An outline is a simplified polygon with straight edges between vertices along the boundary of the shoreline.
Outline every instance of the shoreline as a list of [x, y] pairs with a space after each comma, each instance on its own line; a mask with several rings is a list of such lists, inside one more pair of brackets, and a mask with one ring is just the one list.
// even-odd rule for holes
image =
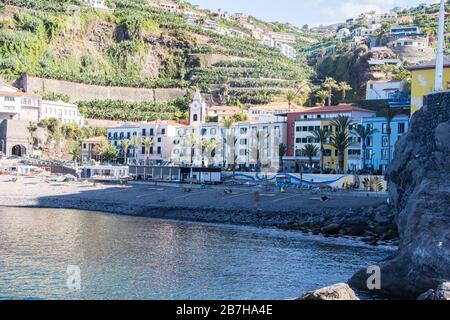
[[0, 202], [2, 207], [16, 207], [73, 209], [131, 216], [183, 221], [264, 227], [268, 227], [330, 237], [348, 236], [372, 245], [398, 245], [398, 236], [392, 214], [382, 198], [363, 198], [349, 194], [337, 194], [329, 197], [329, 201], [320, 201], [320, 195], [302, 192], [281, 194], [267, 192], [256, 195], [253, 189], [236, 190], [232, 195], [225, 195], [223, 190], [215, 188], [197, 189], [187, 193], [181, 188], [149, 185], [131, 185], [124, 187], [109, 185], [96, 186], [87, 184], [42, 183], [36, 178], [27, 178], [21, 183], [6, 183], [5, 177], [0, 177]]

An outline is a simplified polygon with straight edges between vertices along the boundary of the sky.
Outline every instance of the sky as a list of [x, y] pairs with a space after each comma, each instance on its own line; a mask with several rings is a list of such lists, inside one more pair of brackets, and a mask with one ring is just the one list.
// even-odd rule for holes
[[242, 12], [263, 20], [268, 21], [290, 22], [298, 26], [306, 24], [310, 26], [326, 25], [343, 22], [348, 18], [355, 17], [361, 13], [369, 10], [384, 11], [397, 7], [405, 8], [424, 3], [438, 3], [440, 0], [190, 0], [189, 2], [202, 8], [214, 10], [220, 8], [231, 13]]

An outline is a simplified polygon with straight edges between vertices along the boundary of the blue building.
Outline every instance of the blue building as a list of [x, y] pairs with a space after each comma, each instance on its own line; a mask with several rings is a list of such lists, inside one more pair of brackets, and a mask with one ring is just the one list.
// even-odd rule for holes
[[[385, 117], [366, 117], [362, 119], [362, 124], [367, 127], [371, 127], [378, 130], [373, 136], [369, 137], [366, 143], [365, 166], [384, 172], [388, 164], [389, 154], [389, 140], [387, 132], [387, 122]], [[392, 162], [395, 145], [398, 139], [409, 130], [409, 116], [403, 115], [399, 115], [394, 118], [391, 123], [391, 156], [390, 158]]]

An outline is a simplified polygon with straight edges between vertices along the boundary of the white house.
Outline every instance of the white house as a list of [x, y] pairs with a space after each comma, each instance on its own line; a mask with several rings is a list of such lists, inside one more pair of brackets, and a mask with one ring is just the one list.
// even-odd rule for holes
[[399, 92], [404, 92], [404, 85], [405, 85], [404, 81], [388, 80], [372, 80], [367, 82], [366, 91], [366, 100], [381, 100], [389, 98], [389, 94]]
[[339, 39], [347, 38], [347, 37], [351, 36], [351, 31], [347, 28], [342, 28], [340, 29], [339, 29], [336, 35]]
[[40, 120], [52, 118], [58, 119], [62, 124], [66, 124], [73, 123], [80, 125], [84, 125], [84, 118], [80, 115], [78, 110], [78, 106], [73, 104], [60, 101], [52, 101], [42, 100], [40, 111]]
[[0, 120], [19, 120], [37, 122], [40, 120], [40, 114], [41, 104], [42, 100], [41, 97], [35, 94], [26, 93], [15, 91], [9, 90], [11, 91], [0, 91]]

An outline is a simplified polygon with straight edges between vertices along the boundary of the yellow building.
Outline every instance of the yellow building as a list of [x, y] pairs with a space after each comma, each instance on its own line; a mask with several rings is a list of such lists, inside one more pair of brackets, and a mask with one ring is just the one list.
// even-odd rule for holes
[[[411, 71], [412, 75], [411, 94], [411, 115], [413, 114], [423, 106], [424, 96], [425, 96], [434, 91], [435, 83], [435, 60], [431, 60], [431, 61], [421, 64], [406, 68]], [[446, 56], [444, 58], [444, 67], [443, 86], [444, 90], [450, 90], [450, 57]]]

